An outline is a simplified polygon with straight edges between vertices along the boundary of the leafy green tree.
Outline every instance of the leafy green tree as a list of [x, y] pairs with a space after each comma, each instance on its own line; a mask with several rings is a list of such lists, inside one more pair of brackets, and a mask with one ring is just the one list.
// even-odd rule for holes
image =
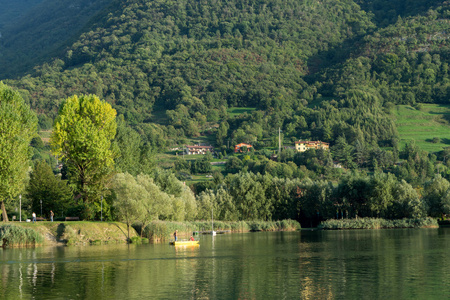
[[333, 209], [332, 204], [332, 198], [333, 192], [332, 183], [320, 180], [316, 181], [307, 180], [304, 182], [302, 182], [301, 187], [303, 191], [302, 195], [299, 199], [299, 209], [301, 214], [305, 216], [310, 220], [310, 224], [312, 225], [313, 221], [318, 222], [323, 219], [329, 217], [330, 213], [329, 211]]
[[48, 216], [51, 209], [56, 214], [60, 212], [65, 212], [69, 206], [74, 204], [72, 189], [67, 184], [67, 182], [60, 179], [59, 176], [55, 176], [50, 165], [49, 165], [44, 161], [38, 161], [34, 166], [32, 171], [30, 174], [30, 180], [26, 190], [27, 194], [27, 198], [31, 200], [31, 209], [35, 212], [40, 212], [40, 201], [42, 201], [43, 216]]
[[137, 183], [135, 179], [131, 174], [125, 173], [120, 173], [115, 175], [112, 181], [112, 186], [115, 198], [114, 199], [113, 204], [115, 208], [115, 214], [118, 219], [126, 223], [128, 234], [128, 240], [130, 237], [130, 228], [132, 224], [140, 219], [144, 219], [143, 215], [145, 214], [145, 199], [149, 199], [148, 194], [145, 188]]
[[117, 133], [114, 139], [113, 144], [114, 151], [119, 154], [115, 158], [115, 167], [118, 172], [127, 172], [135, 176], [141, 173], [148, 173], [153, 169], [154, 165], [151, 159], [152, 153], [151, 149], [148, 149], [142, 139], [142, 136], [134, 129], [126, 125], [123, 116], [119, 116], [117, 124]]
[[443, 214], [448, 213], [448, 194], [450, 187], [450, 183], [444, 178], [440, 175], [436, 175], [433, 179], [425, 183], [424, 187], [423, 196], [424, 200], [428, 207], [428, 214], [433, 217], [441, 217]]
[[420, 198], [416, 190], [409, 184], [406, 181], [402, 180], [396, 183], [393, 192], [393, 201], [392, 205], [388, 210], [387, 216], [392, 219], [413, 218], [420, 218], [425, 217], [426, 213], [423, 201]]
[[208, 190], [202, 192], [197, 198], [198, 212], [197, 217], [201, 220], [210, 220], [211, 218], [211, 214], [213, 213], [214, 214], [214, 218], [217, 220], [220, 213], [218, 205], [214, 191], [207, 189]]
[[2, 212], [3, 221], [8, 222], [7, 212], [5, 204], [19, 194], [23, 188], [29, 165], [29, 145], [31, 140], [35, 133], [37, 125], [37, 119], [35, 115], [25, 103], [20, 94], [4, 84], [0, 81], [0, 208]]
[[223, 220], [237, 221], [239, 218], [234, 199], [233, 198], [227, 190], [222, 186], [217, 190], [216, 189], [215, 196], [216, 200], [218, 209], [218, 219]]
[[227, 160], [226, 165], [226, 169], [228, 172], [235, 173], [239, 172], [242, 168], [242, 161], [238, 158], [234, 156], [232, 156]]
[[273, 204], [273, 208], [272, 220], [295, 219], [298, 217], [297, 204], [297, 200], [294, 196], [297, 189], [300, 185], [300, 181], [296, 179], [271, 178], [267, 178], [270, 185], [266, 188], [266, 198]]
[[356, 174], [352, 174], [342, 179], [337, 188], [336, 193], [337, 198], [340, 199], [338, 204], [342, 205], [342, 209], [348, 212], [352, 216], [361, 216], [363, 217], [370, 216], [369, 202], [371, 189], [370, 182], [370, 178], [364, 176], [360, 176]]
[[272, 215], [271, 204], [265, 197], [265, 191], [266, 187], [260, 181], [255, 174], [242, 172], [226, 178], [229, 193], [234, 200], [235, 206], [241, 220], [270, 220]]
[[84, 95], [79, 97], [75, 95], [66, 99], [62, 104], [54, 124], [51, 140], [52, 152], [63, 160], [68, 167], [69, 173], [69, 181], [74, 185], [77, 192], [80, 193], [84, 204], [88, 204], [99, 199], [101, 191], [105, 188], [106, 182], [111, 174], [114, 161], [115, 154], [112, 150], [111, 144], [116, 134], [116, 112], [108, 103], [101, 100], [96, 95]]
[[159, 169], [155, 169], [152, 175], [154, 182], [162, 191], [168, 195], [168, 202], [163, 205], [167, 205], [168, 209], [166, 215], [160, 214], [160, 218], [175, 221], [194, 220], [197, 214], [197, 206], [195, 197], [190, 188], [176, 178], [174, 174], [168, 171]]
[[220, 124], [216, 134], [216, 139], [217, 145], [221, 146], [222, 145], [224, 144], [224, 141], [227, 136], [229, 125], [226, 121], [224, 121], [220, 123]]
[[146, 174], [141, 174], [136, 177], [136, 183], [144, 188], [147, 192], [146, 197], [142, 199], [142, 212], [137, 219], [142, 223], [141, 231], [141, 235], [147, 225], [153, 220], [158, 220], [160, 215], [168, 214], [168, 209], [167, 205], [169, 202], [169, 197], [166, 193], [162, 192], [158, 186], [154, 182], [153, 178]]
[[377, 218], [381, 214], [383, 216], [389, 206], [391, 206], [394, 200], [393, 194], [393, 190], [397, 182], [395, 176], [391, 174], [377, 173], [370, 178], [370, 195], [368, 203], [370, 209], [377, 214]]
[[345, 136], [340, 136], [337, 140], [335, 145], [332, 147], [333, 157], [338, 161], [348, 168], [353, 166], [352, 155], [353, 147], [347, 143]]
[[207, 173], [211, 172], [212, 168], [210, 162], [209, 162], [207, 157], [205, 156], [204, 158], [198, 159], [191, 163], [191, 172], [195, 174], [200, 173]]

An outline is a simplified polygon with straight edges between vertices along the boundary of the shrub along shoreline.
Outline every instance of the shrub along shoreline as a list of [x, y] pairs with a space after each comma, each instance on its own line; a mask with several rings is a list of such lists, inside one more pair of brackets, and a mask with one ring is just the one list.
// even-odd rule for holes
[[[172, 239], [174, 231], [178, 229], [178, 235], [182, 237], [188, 237], [194, 233], [192, 232], [211, 231], [212, 227], [211, 221], [176, 222], [164, 221], [153, 221], [143, 229], [142, 236], [153, 242], [161, 242]], [[276, 221], [214, 221], [214, 231], [228, 231], [232, 233], [258, 231], [293, 231], [301, 229], [300, 223], [294, 220], [288, 220]], [[138, 223], [134, 227], [138, 233], [141, 233], [141, 228]]]
[[369, 218], [347, 219], [330, 219], [322, 222], [318, 227], [320, 229], [330, 230], [353, 229], [378, 229], [401, 228], [438, 228], [439, 226], [437, 220], [433, 218], [428, 217], [419, 219], [409, 218], [392, 220], [377, 218]]
[[[191, 236], [194, 232], [211, 231], [212, 225], [210, 221], [179, 222], [163, 221], [153, 221], [142, 230], [140, 224], [134, 224], [128, 241], [126, 225], [119, 222], [107, 222], [76, 221], [72, 222], [56, 222], [20, 223], [16, 222], [0, 225], [0, 247], [22, 247], [44, 245], [81, 245], [113, 243], [112, 244], [131, 242], [136, 243], [147, 241], [156, 243], [169, 241], [173, 236], [174, 231], [178, 229], [178, 235], [183, 238]], [[439, 228], [437, 220], [429, 217], [421, 219], [409, 219], [389, 220], [378, 218], [339, 219], [341, 220], [332, 219], [322, 222], [317, 229], [331, 230], [354, 229], [377, 229], [400, 228]], [[300, 223], [294, 220], [284, 220], [280, 221], [214, 221], [214, 231], [225, 231], [230, 233], [264, 231], [295, 231], [301, 229]], [[142, 232], [142, 240], [140, 237]]]
[[[22, 222], [12, 222], [5, 224], [0, 224], [0, 247], [16, 247], [46, 245], [78, 245], [101, 244], [110, 243], [114, 244], [121, 243], [126, 243], [128, 239], [126, 225], [120, 222], [97, 222], [85, 221], [55, 222], [41, 221], [36, 223]], [[130, 239], [137, 238], [137, 233], [133, 229], [130, 234]]]
[[20, 247], [35, 246], [43, 244], [44, 240], [43, 236], [35, 230], [28, 228], [8, 224], [0, 226], [0, 247]]

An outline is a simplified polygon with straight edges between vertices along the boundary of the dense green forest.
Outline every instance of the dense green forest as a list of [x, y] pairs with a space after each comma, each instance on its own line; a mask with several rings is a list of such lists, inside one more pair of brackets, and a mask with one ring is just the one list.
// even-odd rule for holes
[[[0, 40], [0, 78], [16, 90], [37, 114], [39, 129], [50, 130], [64, 100], [74, 95], [94, 94], [110, 103], [117, 112], [117, 134], [111, 146], [116, 150], [115, 169], [133, 175], [152, 174], [159, 163], [157, 155], [188, 143], [207, 143], [216, 146], [216, 156], [188, 160], [178, 158], [163, 166], [179, 180], [188, 182], [195, 174], [212, 174], [211, 179], [188, 183], [197, 197], [198, 216], [205, 215], [210, 203], [223, 203], [217, 213], [224, 219], [257, 218], [261, 219], [333, 217], [337, 211], [351, 215], [394, 217], [447, 214], [447, 199], [442, 191], [440, 201], [428, 200], [425, 186], [450, 179], [448, 139], [430, 135], [428, 142], [443, 145], [438, 152], [426, 153], [412, 140], [404, 140], [398, 130], [395, 111], [398, 104], [421, 112], [424, 104], [450, 105], [449, 55], [450, 5], [447, 1], [325, 0], [232, 0], [173, 1], [169, 0], [52, 1], [46, 0], [36, 5], [10, 26], [5, 25]], [[313, 150], [302, 153], [286, 148], [272, 157], [278, 146], [278, 129], [282, 132], [282, 145], [291, 145], [298, 140], [319, 140], [330, 143], [331, 151]], [[48, 147], [37, 137], [32, 141], [34, 161], [45, 159], [56, 170], [56, 160], [47, 155]], [[232, 144], [249, 142], [255, 147], [247, 154], [232, 155]], [[382, 181], [392, 182], [388, 195], [360, 194], [367, 191], [375, 192]], [[323, 201], [312, 205], [306, 199], [306, 190], [317, 191]], [[179, 219], [191, 217], [176, 211], [162, 213], [158, 218]], [[436, 124], [447, 130], [450, 120], [446, 113], [436, 117]], [[417, 194], [408, 198], [414, 204], [396, 203], [401, 193]], [[180, 205], [178, 192], [167, 197], [175, 207]], [[251, 192], [244, 194], [233, 186], [246, 184]], [[247, 108], [244, 113], [230, 114], [230, 108]], [[214, 159], [225, 164], [220, 168], [211, 165]], [[401, 214], [395, 213], [403, 205], [411, 205]], [[63, 178], [70, 178], [68, 174], [63, 166]], [[186, 205], [193, 211], [191, 198]], [[0, 21], [9, 19], [3, 13]]]

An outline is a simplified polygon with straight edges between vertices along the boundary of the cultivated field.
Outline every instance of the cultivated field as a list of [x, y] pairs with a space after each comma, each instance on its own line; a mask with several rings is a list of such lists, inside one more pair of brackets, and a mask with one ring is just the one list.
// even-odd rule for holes
[[395, 113], [397, 126], [400, 138], [400, 149], [402, 149], [407, 142], [414, 140], [421, 149], [430, 152], [436, 152], [440, 151], [444, 148], [450, 146], [450, 105], [426, 104], [422, 104], [419, 109], [417, 109], [407, 105], [402, 105], [396, 106]]

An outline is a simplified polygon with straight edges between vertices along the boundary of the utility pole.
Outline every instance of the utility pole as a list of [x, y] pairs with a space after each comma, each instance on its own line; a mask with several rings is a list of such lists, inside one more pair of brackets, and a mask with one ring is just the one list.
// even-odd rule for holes
[[281, 130], [279, 126], [279, 147], [278, 154], [280, 154], [281, 150]]

